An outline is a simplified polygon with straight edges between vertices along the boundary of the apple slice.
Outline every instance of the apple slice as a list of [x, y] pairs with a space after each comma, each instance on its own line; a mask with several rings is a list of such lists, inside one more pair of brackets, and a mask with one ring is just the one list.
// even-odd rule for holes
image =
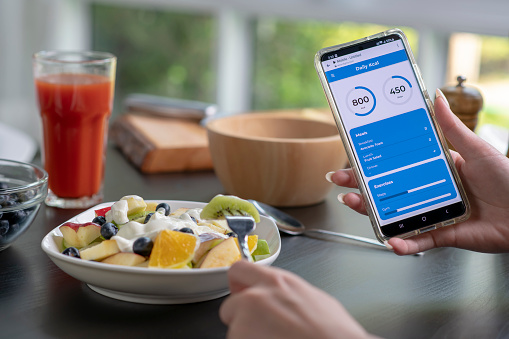
[[170, 213], [170, 216], [175, 217], [179, 217], [183, 214], [189, 210], [189, 208], [179, 208], [177, 209], [173, 212]]
[[62, 252], [67, 247], [64, 244], [64, 240], [62, 236], [54, 236], [53, 239], [57, 248], [59, 252]]
[[235, 262], [241, 260], [241, 254], [234, 237], [230, 237], [217, 245], [210, 250], [206, 255], [201, 263], [200, 268], [205, 268], [226, 267], [230, 266]]
[[148, 266], [149, 260], [147, 260], [135, 266], [138, 267], [144, 267], [148, 268]]
[[102, 216], [104, 217], [107, 212], [111, 210], [111, 206], [107, 207], [101, 209], [95, 210], [95, 216]]
[[75, 247], [79, 249], [90, 244], [101, 235], [100, 233], [101, 227], [97, 224], [90, 222], [82, 224], [76, 223], [68, 222], [60, 226], [59, 229], [63, 236], [65, 243], [66, 247]]
[[145, 261], [146, 261], [146, 258], [138, 254], [126, 252], [122, 252], [118, 253], [108, 257], [101, 261], [101, 262], [109, 264], [128, 266], [135, 266], [140, 264]]
[[268, 244], [266, 240], [264, 239], [257, 239], [257, 244], [256, 248], [252, 253], [253, 256], [268, 255], [270, 256], [270, 249]]
[[81, 259], [86, 260], [93, 260], [100, 261], [108, 257], [120, 252], [120, 250], [115, 240], [105, 240], [95, 246], [86, 249], [80, 252]]
[[265, 254], [261, 255], [253, 255], [253, 259], [255, 263], [256, 262], [267, 258], [271, 256], [271, 254]]
[[198, 248], [195, 252], [194, 256], [192, 260], [192, 263], [196, 265], [205, 254], [212, 248], [217, 245], [225, 239], [217, 234], [211, 233], [203, 233], [198, 236], [200, 241], [200, 244]]
[[128, 206], [127, 211], [127, 216], [130, 217], [141, 213], [145, 211], [147, 206], [146, 201], [145, 203], [144, 199], [139, 196], [135, 195], [131, 195], [127, 196], [123, 196], [120, 200], [124, 200], [127, 201]]
[[258, 261], [265, 259], [271, 256], [269, 245], [265, 239], [258, 239], [256, 249], [252, 252], [252, 256], [255, 262]]

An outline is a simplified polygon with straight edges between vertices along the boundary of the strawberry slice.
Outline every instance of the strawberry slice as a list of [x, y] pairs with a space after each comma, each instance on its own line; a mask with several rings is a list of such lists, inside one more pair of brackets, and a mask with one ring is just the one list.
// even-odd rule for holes
[[107, 212], [111, 210], [111, 207], [106, 207], [101, 209], [95, 210], [95, 216], [102, 216], [104, 217]]

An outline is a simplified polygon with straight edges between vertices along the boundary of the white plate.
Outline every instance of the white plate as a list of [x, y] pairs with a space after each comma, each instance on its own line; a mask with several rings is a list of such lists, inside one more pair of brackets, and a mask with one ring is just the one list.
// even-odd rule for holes
[[[157, 269], [138, 267], [128, 267], [78, 259], [60, 253], [53, 237], [62, 235], [58, 226], [44, 237], [41, 244], [42, 248], [56, 265], [65, 272], [75, 278], [84, 282], [93, 290], [108, 297], [131, 302], [154, 304], [180, 304], [204, 301], [221, 297], [229, 293], [227, 274], [228, 267], [220, 268], [181, 270]], [[279, 233], [275, 223], [266, 217], [261, 216], [261, 221], [257, 224], [255, 232], [261, 239], [267, 240], [272, 255], [256, 263], [263, 265], [271, 265], [279, 255], [281, 244]], [[72, 218], [67, 221], [82, 223], [90, 221], [95, 217], [94, 210], [110, 206], [113, 202], [100, 204]], [[206, 203], [168, 200], [170, 201], [157, 201], [169, 203], [172, 211], [182, 207], [193, 208], [203, 208]]]

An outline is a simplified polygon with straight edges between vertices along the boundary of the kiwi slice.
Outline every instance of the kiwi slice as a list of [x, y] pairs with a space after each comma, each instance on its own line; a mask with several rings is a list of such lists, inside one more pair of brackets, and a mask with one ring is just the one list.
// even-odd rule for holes
[[227, 196], [219, 194], [212, 199], [203, 209], [200, 215], [200, 219], [217, 219], [226, 216], [243, 216], [252, 216], [256, 222], [260, 222], [260, 216], [258, 211], [254, 205], [248, 201], [235, 196]]
[[133, 217], [129, 217], [130, 221], [134, 221], [143, 224], [145, 223], [146, 216], [151, 213], [155, 213], [150, 211], [149, 211], [146, 211], [142, 212], [132, 216]]
[[144, 211], [132, 215], [127, 218], [131, 221], [136, 221], [142, 223], [143, 223], [144, 220], [147, 214], [151, 212], [148, 211]]

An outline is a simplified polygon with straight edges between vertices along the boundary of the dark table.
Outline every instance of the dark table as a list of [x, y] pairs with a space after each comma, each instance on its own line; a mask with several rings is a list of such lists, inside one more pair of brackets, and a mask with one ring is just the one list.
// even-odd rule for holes
[[[380, 336], [392, 338], [500, 338], [509, 337], [509, 254], [484, 254], [455, 249], [438, 249], [427, 252], [424, 256], [399, 257], [387, 251], [368, 245], [360, 245], [347, 240], [282, 235], [282, 250], [274, 265], [292, 271], [337, 298], [367, 330]], [[223, 298], [206, 302], [182, 305], [147, 305], [118, 301], [95, 293], [83, 283], [69, 276], [56, 267], [41, 249], [40, 242], [47, 232], [81, 211], [56, 209], [42, 206], [32, 226], [14, 245], [0, 253], [0, 338], [224, 338], [227, 328], [219, 321], [218, 310]], [[127, 194], [137, 194], [147, 199], [189, 200], [207, 202], [215, 195], [223, 192], [222, 186], [212, 171], [208, 172], [142, 175], [115, 148], [108, 148], [105, 187], [105, 201], [115, 201]], [[309, 227], [340, 231], [373, 238], [373, 232], [367, 218], [356, 214], [337, 202], [336, 196], [345, 189], [335, 187], [323, 203], [309, 207], [283, 209], [288, 213], [300, 219]]]

